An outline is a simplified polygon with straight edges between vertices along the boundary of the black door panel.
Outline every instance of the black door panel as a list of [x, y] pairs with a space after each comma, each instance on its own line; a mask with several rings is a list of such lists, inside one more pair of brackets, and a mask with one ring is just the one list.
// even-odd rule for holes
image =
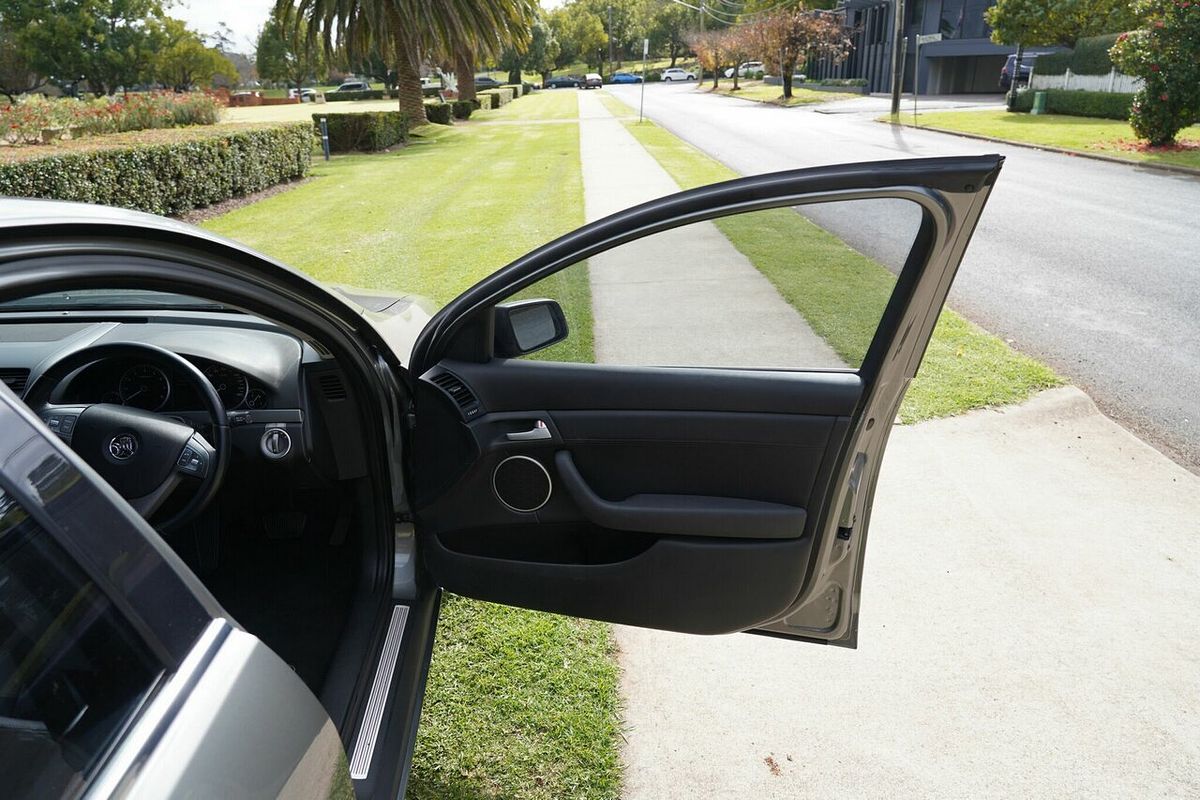
[[[430, 379], [452, 371], [479, 409], [468, 421], [460, 412], [463, 389], [432, 394], [437, 384], [427, 380], [422, 394], [441, 411], [421, 417], [430, 441], [453, 442], [461, 463], [444, 465], [451, 483], [418, 511], [426, 537], [426, 561], [437, 580], [450, 591], [496, 601], [624, 623], [699, 633], [738, 631], [778, 616], [793, 603], [808, 560], [807, 505], [827, 487], [826, 464], [840, 448], [862, 384], [850, 373], [753, 372], [749, 375], [720, 370], [612, 368], [555, 363], [506, 361], [503, 376], [474, 364], [447, 361]], [[548, 480], [549, 497], [541, 504], [503, 496], [529, 487], [505, 487], [499, 480], [515, 455], [531, 481]], [[519, 399], [534, 397], [544, 404], [536, 409], [520, 409]]]

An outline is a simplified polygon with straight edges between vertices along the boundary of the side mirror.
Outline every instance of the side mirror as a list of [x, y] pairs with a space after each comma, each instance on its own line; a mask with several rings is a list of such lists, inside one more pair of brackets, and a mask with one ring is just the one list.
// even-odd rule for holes
[[494, 309], [494, 356], [504, 358], [511, 358], [526, 355], [564, 340], [568, 334], [568, 327], [563, 310], [557, 301], [549, 299], [532, 299], [497, 305]]

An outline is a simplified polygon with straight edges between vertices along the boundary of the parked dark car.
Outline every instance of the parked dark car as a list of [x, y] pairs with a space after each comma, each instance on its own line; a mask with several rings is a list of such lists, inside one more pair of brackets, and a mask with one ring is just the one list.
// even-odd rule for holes
[[615, 84], [634, 84], [643, 82], [643, 78], [641, 76], [626, 72], [615, 72], [610, 78], [610, 83]]
[[548, 89], [567, 88], [579, 88], [583, 82], [583, 78], [578, 76], [555, 76], [545, 80], [542, 87]]
[[[1024, 53], [1022, 56], [1022, 60], [1017, 86], [1027, 86], [1039, 53]], [[999, 86], [1002, 91], [1008, 92], [1011, 87], [1016, 55], [1010, 54], [1001, 70], [999, 82]]]
[[587, 73], [584, 77], [582, 88], [586, 89], [599, 88], [603, 87], [603, 81], [600, 75], [596, 73]]
[[[861, 631], [862, 575], [874, 495], [895, 413], [922, 359], [952, 281], [1003, 164], [998, 154], [824, 166], [742, 178], [659, 198], [596, 221], [523, 255], [439, 308], [410, 294], [329, 287], [239, 244], [175, 220], [87, 204], [0, 198], [0, 737], [6, 800], [51, 797], [355, 797], [364, 800], [404, 797], [443, 592], [535, 610], [689, 634], [763, 633], [791, 642], [855, 647]], [[521, 297], [527, 286], [630, 243], [642, 278], [658, 266], [636, 254], [642, 239], [696, 222], [846, 198], [918, 203], [923, 220], [860, 367], [818, 370], [629, 366], [521, 358], [572, 335], [556, 300]], [[635, 288], [622, 303], [649, 304]]]
[[477, 75], [475, 78], [475, 87], [478, 89], [496, 88], [505, 85], [488, 75]]

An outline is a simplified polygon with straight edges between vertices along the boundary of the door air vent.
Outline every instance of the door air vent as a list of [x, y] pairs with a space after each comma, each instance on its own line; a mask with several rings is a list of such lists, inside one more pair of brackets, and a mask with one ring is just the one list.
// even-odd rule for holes
[[20, 396], [25, 389], [29, 374], [29, 370], [21, 368], [5, 368], [0, 370], [0, 380], [17, 395]]
[[478, 410], [478, 400], [468, 386], [454, 374], [447, 372], [442, 372], [430, 380], [449, 396], [463, 412], [465, 416], [473, 416]]
[[320, 374], [317, 379], [319, 387], [326, 399], [332, 402], [346, 400], [347, 394], [345, 386], [340, 375], [332, 372]]

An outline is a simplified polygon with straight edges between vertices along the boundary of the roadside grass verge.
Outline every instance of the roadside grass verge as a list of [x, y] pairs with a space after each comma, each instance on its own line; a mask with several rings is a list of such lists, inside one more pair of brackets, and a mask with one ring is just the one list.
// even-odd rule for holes
[[[242, 241], [321, 280], [376, 289], [424, 294], [441, 305], [481, 278], [529, 250], [584, 223], [578, 125], [468, 125], [419, 127], [410, 146], [388, 153], [338, 156], [329, 162], [315, 161], [310, 182], [206, 222], [210, 230]], [[617, 747], [617, 679], [609, 625], [445, 596], [407, 796], [420, 800], [436, 798], [613, 798], [621, 776]], [[568, 315], [573, 334], [554, 355], [559, 359], [592, 360], [590, 289], [585, 268], [561, 272], [553, 289]], [[553, 102], [536, 108], [559, 114]]]
[[[1179, 132], [1180, 148], [1148, 150], [1139, 144], [1127, 121], [1060, 115], [1036, 115], [995, 110], [920, 113], [914, 123], [912, 115], [901, 115], [900, 122], [906, 126], [991, 137], [1018, 144], [1041, 145], [1088, 153], [1095, 153], [1132, 161], [1200, 169], [1200, 124]], [[890, 122], [890, 117], [882, 117], [879, 121]]]
[[[717, 219], [717, 227], [754, 264], [846, 363], [860, 364], [896, 277], [882, 265], [848, 247], [838, 238], [789, 208]], [[899, 416], [906, 423], [1022, 401], [1037, 391], [1063, 383], [1051, 369], [1020, 353], [947, 308], [942, 313], [921, 366], [904, 399]], [[684, 190], [737, 177], [733, 171], [654, 124], [626, 122], [628, 128]], [[811, 254], [812, 258], [796, 259], [796, 252]]]
[[722, 84], [715, 90], [708, 88], [709, 92], [757, 102], [790, 107], [859, 98], [860, 94], [820, 91], [805, 89], [798, 85], [793, 85], [793, 97], [785, 99], [782, 94], [782, 86], [769, 85], [757, 80], [742, 80], [737, 91], [733, 91], [732, 78], [726, 78], [726, 84]]
[[602, 104], [611, 114], [619, 118], [626, 118], [637, 115], [637, 107], [629, 105], [611, 94], [607, 91], [601, 91], [599, 97]]

